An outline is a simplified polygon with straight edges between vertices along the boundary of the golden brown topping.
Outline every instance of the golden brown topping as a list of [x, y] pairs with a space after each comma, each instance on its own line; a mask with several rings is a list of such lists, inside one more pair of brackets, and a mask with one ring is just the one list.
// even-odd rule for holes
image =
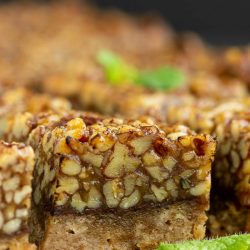
[[35, 174], [35, 181], [37, 188], [34, 193], [34, 202], [41, 204], [52, 202], [55, 210], [64, 208], [68, 211], [82, 212], [86, 209], [109, 209], [113, 208], [126, 209], [134, 207], [139, 207], [146, 202], [169, 202], [197, 197], [203, 201], [207, 199], [210, 186], [210, 169], [215, 150], [215, 142], [207, 135], [196, 135], [183, 126], [165, 127], [163, 131], [154, 125], [143, 123], [139, 121], [124, 121], [120, 119], [105, 119], [89, 125], [84, 122], [84, 118], [77, 117], [66, 122], [53, 125], [47, 127], [36, 154], [40, 160], [37, 164]]

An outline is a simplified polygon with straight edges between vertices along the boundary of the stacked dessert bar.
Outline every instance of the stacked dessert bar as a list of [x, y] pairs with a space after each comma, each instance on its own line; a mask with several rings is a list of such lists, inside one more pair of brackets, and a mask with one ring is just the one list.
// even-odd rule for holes
[[[215, 159], [213, 166], [213, 181], [214, 191], [211, 211], [216, 214], [217, 220], [211, 215], [212, 221], [218, 225], [223, 217], [218, 214], [219, 207], [224, 207], [223, 213], [229, 220], [222, 220], [220, 228], [223, 232], [234, 233], [242, 231], [249, 231], [250, 215], [249, 206], [249, 180], [250, 176], [249, 167], [250, 151], [249, 147], [250, 125], [250, 103], [248, 97], [238, 97], [225, 98], [222, 96], [216, 100], [213, 98], [205, 96], [200, 100], [185, 92], [177, 93], [161, 93], [138, 90], [127, 92], [122, 88], [117, 91], [116, 87], [108, 86], [108, 90], [103, 92], [99, 97], [93, 98], [87, 98], [91, 96], [90, 92], [98, 91], [98, 85], [92, 82], [84, 85], [82, 95], [81, 99], [83, 106], [94, 108], [104, 113], [108, 113], [119, 114], [126, 117], [135, 117], [147, 120], [148, 116], [157, 124], [164, 122], [168, 124], [183, 124], [200, 133], [206, 133], [216, 137], [218, 144]], [[233, 209], [234, 208], [237, 219], [229, 221], [230, 215]], [[118, 98], [107, 98], [113, 92], [119, 92]], [[223, 234], [217, 230], [210, 229], [215, 234]], [[108, 105], [101, 106], [102, 100]], [[228, 231], [223, 229], [227, 223]], [[221, 198], [224, 201], [220, 204]], [[239, 228], [235, 224], [240, 224]], [[236, 228], [232, 231], [231, 227]], [[242, 221], [239, 223], [234, 221]], [[215, 228], [215, 225], [210, 226]]]
[[[59, 110], [51, 108], [54, 100], [46, 99], [46, 107], [40, 111], [34, 107], [30, 108], [30, 102], [37, 103], [35, 93], [32, 99], [20, 98], [24, 95], [14, 95], [13, 100], [7, 103], [3, 103], [2, 110], [9, 110], [8, 116], [3, 115], [3, 119], [7, 119], [7, 123], [2, 123], [1, 129], [3, 138], [10, 140], [14, 139], [32, 146], [35, 152], [35, 163], [33, 184], [29, 183], [29, 191], [33, 190], [31, 205], [31, 211], [27, 206], [26, 215], [30, 213], [29, 226], [31, 242], [36, 243], [41, 248], [48, 249], [67, 248], [70, 243], [77, 249], [81, 247], [90, 248], [94, 238], [98, 248], [104, 247], [129, 249], [133, 248], [150, 249], [157, 246], [160, 242], [165, 240], [174, 241], [186, 239], [202, 239], [205, 234], [206, 211], [209, 206], [209, 196], [211, 181], [210, 177], [211, 167], [215, 151], [215, 141], [211, 136], [203, 134], [197, 134], [182, 126], [168, 126], [164, 124], [155, 125], [138, 120], [130, 120], [115, 118], [105, 118], [98, 115], [71, 110], [67, 111], [67, 106]], [[29, 113], [29, 117], [13, 127], [13, 119], [18, 119], [14, 114], [14, 107], [21, 117]], [[2, 97], [10, 96], [16, 92], [6, 91]], [[19, 161], [13, 161], [13, 169], [18, 168]], [[156, 229], [154, 236], [150, 233], [149, 226]], [[4, 157], [7, 161], [12, 158]], [[96, 230], [92, 231], [95, 224]], [[42, 98], [38, 95], [37, 100]]]
[[[107, 250], [122, 249], [147, 250], [156, 249], [161, 242], [173, 242], [196, 239], [203, 239], [206, 235], [213, 236], [250, 231], [250, 144], [249, 47], [217, 49], [206, 46], [196, 35], [176, 35], [161, 19], [152, 16], [132, 17], [118, 11], [104, 12], [85, 3], [52, 3], [46, 4], [7, 4], [0, 7], [0, 41], [0, 250], [49, 249], [90, 249]], [[177, 89], [163, 90], [148, 88], [140, 83], [131, 81], [111, 82], [96, 57], [101, 50], [110, 50], [117, 54], [119, 62], [124, 61], [139, 72], [148, 72], [163, 65], [179, 68], [185, 76], [185, 83]]]
[[[191, 133], [184, 127], [167, 128], [165, 132], [156, 126], [138, 121], [126, 121], [119, 119], [107, 119], [97, 122], [86, 124], [83, 118], [75, 118], [67, 122], [63, 121], [49, 126], [41, 139], [34, 134], [40, 141], [36, 154], [36, 162], [33, 185], [32, 215], [31, 220], [31, 240], [46, 249], [67, 249], [68, 244], [73, 245], [75, 249], [85, 248], [91, 249], [94, 241], [97, 249], [114, 249], [118, 248], [129, 249], [153, 249], [162, 240], [174, 241], [194, 238], [199, 239], [204, 237], [206, 216], [204, 211], [208, 210], [210, 186], [210, 172], [215, 150], [215, 142], [210, 136]], [[153, 235], [150, 230], [155, 230]]]

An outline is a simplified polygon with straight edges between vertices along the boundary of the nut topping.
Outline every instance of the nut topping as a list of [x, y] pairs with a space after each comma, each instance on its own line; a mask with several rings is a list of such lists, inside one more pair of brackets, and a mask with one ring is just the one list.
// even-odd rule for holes
[[135, 139], [130, 142], [130, 144], [134, 149], [134, 154], [136, 155], [140, 155], [147, 151], [151, 146], [152, 142], [152, 138], [148, 136], [147, 137], [143, 137], [136, 139]]
[[71, 206], [77, 210], [78, 212], [82, 212], [86, 206], [87, 204], [84, 202], [82, 200], [79, 193], [75, 193], [72, 197]]
[[65, 192], [69, 194], [73, 194], [78, 190], [79, 186], [77, 179], [70, 177], [63, 177], [59, 179], [59, 185], [56, 190], [57, 193], [60, 193]]
[[4, 224], [3, 228], [3, 232], [6, 234], [10, 235], [16, 232], [20, 229], [21, 223], [21, 219], [16, 218], [16, 219], [11, 220], [9, 221], [5, 224]]
[[140, 192], [137, 190], [136, 190], [128, 197], [126, 197], [121, 201], [120, 206], [121, 208], [126, 209], [127, 209], [134, 206], [139, 202], [140, 198]]
[[164, 127], [164, 131], [154, 125], [135, 121], [124, 121], [120, 119], [107, 119], [89, 124], [83, 118], [63, 119], [62, 122], [58, 121], [49, 125], [45, 130], [44, 137], [40, 138], [41, 143], [36, 143], [37, 147], [36, 154], [38, 159], [35, 174], [34, 202], [43, 208], [46, 203], [46, 208], [52, 206], [55, 211], [74, 211], [81, 214], [88, 209], [125, 209], [142, 207], [144, 203], [174, 202], [172, 201], [189, 199], [193, 197], [204, 200], [208, 198], [210, 186], [208, 181], [215, 150], [215, 141], [208, 135], [197, 135], [183, 126]]
[[66, 175], [73, 176], [79, 174], [81, 171], [81, 167], [80, 163], [77, 162], [77, 161], [69, 159], [64, 159], [61, 164], [61, 168], [62, 172]]
[[120, 201], [124, 194], [124, 192], [122, 188], [120, 187], [119, 180], [116, 179], [116, 180], [106, 182], [103, 186], [103, 192], [105, 196], [107, 205], [110, 209], [111, 208], [117, 207]]
[[168, 194], [166, 190], [162, 187], [158, 188], [156, 185], [152, 185], [151, 188], [156, 197], [159, 202], [161, 202], [165, 199], [167, 198]]

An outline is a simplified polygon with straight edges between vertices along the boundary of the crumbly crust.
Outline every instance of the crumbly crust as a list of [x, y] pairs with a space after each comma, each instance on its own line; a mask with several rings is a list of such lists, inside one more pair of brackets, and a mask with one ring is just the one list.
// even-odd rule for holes
[[[40, 242], [40, 249], [52, 250], [85, 249], [96, 249], [100, 250], [117, 249], [127, 249], [154, 250], [160, 243], [165, 241], [172, 242], [183, 240], [200, 239], [204, 238], [205, 228], [204, 224], [207, 218], [204, 211], [205, 206], [200, 204], [195, 201], [186, 201], [173, 204], [166, 207], [162, 206], [160, 207], [141, 209], [134, 211], [128, 211], [120, 215], [115, 213], [108, 213], [81, 215], [58, 215], [54, 216], [48, 215], [46, 227], [46, 233], [44, 241]], [[37, 240], [31, 234], [31, 240]]]

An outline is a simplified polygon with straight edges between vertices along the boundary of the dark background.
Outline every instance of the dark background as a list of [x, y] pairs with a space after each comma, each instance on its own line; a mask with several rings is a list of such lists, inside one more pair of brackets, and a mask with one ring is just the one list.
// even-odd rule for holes
[[[171, 0], [173, 1], [165, 0], [90, 0], [88, 1], [97, 3], [100, 7], [105, 8], [115, 7], [131, 13], [136, 13], [155, 12], [160, 14], [165, 17], [168, 22], [176, 29], [180, 31], [193, 31], [197, 32], [206, 40], [215, 44], [243, 44], [250, 43], [250, 0]], [[16, 0], [15, 2], [49, 2], [53, 0]], [[13, 2], [10, 0], [0, 0], [0, 2]], [[54, 0], [55, 1], [63, 1], [61, 0]]]
[[208, 41], [217, 44], [243, 44], [250, 43], [250, 0], [219, 0], [215, 1], [211, 0], [175, 0], [171, 1], [163, 0], [95, 0], [96, 3], [104, 8], [112, 6], [134, 13], [141, 13], [151, 11], [159, 13], [165, 17], [173, 27], [180, 31], [187, 30], [198, 32]]

